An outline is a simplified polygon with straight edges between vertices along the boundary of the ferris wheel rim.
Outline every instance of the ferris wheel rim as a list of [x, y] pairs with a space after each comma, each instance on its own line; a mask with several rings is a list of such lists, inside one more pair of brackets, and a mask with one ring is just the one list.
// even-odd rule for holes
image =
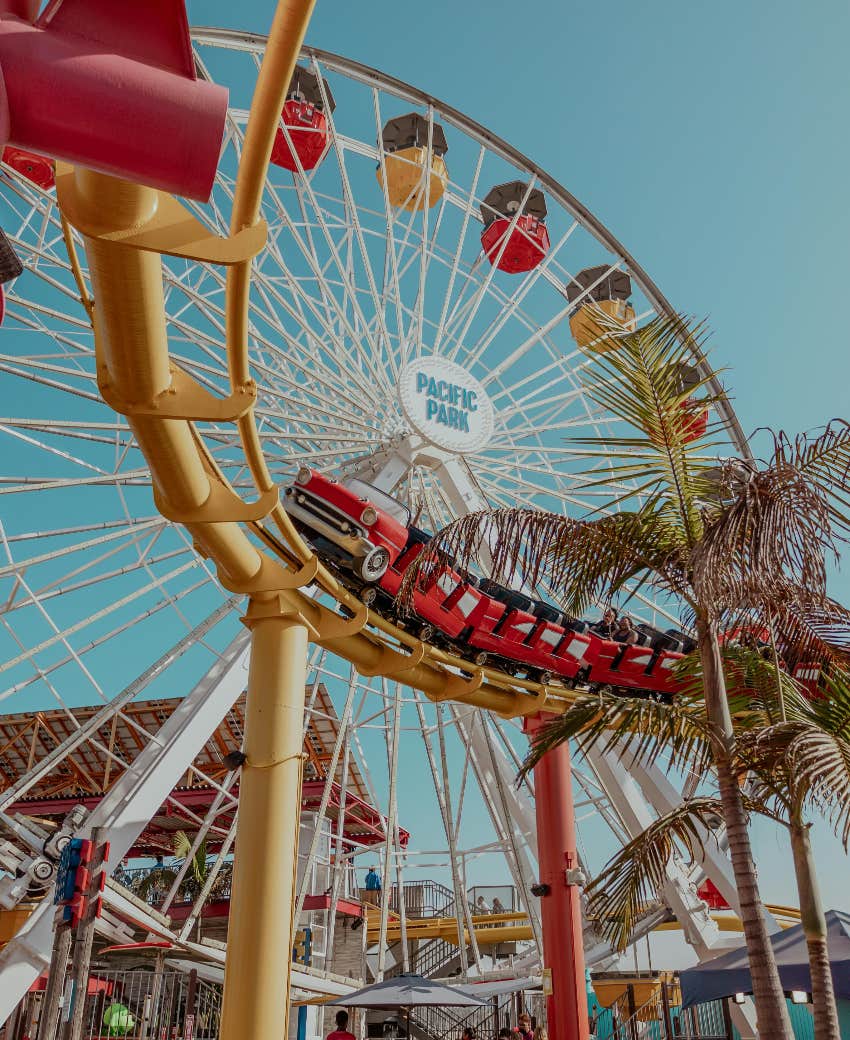
[[[426, 93], [351, 60], [314, 48], [305, 48], [304, 53], [353, 80], [357, 79], [352, 70], [360, 75], [363, 82], [386, 89], [388, 93], [398, 95], [418, 103], [430, 105], [449, 117], [458, 129], [481, 143], [482, 147], [504, 157], [523, 170], [538, 171], [537, 166], [515, 149], [455, 109], [432, 98]], [[600, 222], [552, 177], [540, 171], [539, 180], [564, 207], [565, 211], [579, 218], [590, 230], [595, 240], [613, 251], [619, 260], [627, 261], [631, 269], [637, 266], [630, 256]], [[196, 35], [196, 41], [215, 47], [230, 47], [247, 52], [253, 51], [257, 62], [265, 43], [265, 37], [231, 30], [200, 29]], [[383, 633], [378, 639], [383, 642], [388, 636], [409, 644], [397, 627], [382, 619], [377, 626]], [[429, 647], [429, 658], [458, 667], [458, 662], [453, 657]], [[327, 588], [329, 593], [341, 602], [348, 602], [348, 597], [335, 582], [333, 588]], [[507, 681], [509, 686], [519, 686], [515, 678]], [[486, 669], [490, 679], [498, 674]], [[534, 490], [539, 490], [541, 485], [528, 485]]]
[[[365, 66], [359, 66], [356, 62], [348, 63], [347, 59], [338, 58], [334, 56], [327, 56], [327, 53], [310, 48], [306, 48], [304, 52], [344, 73], [346, 64], [365, 69]], [[490, 682], [494, 678], [501, 678], [506, 684], [509, 689], [524, 691], [528, 686], [538, 690], [540, 686], [536, 683], [527, 683], [503, 675], [499, 672], [491, 673], [487, 669]], [[553, 180], [541, 172], [537, 175], [541, 184], [545, 185], [555, 198], [559, 198], [563, 192], [572, 199], [568, 192]], [[454, 668], [458, 665], [457, 660], [440, 651], [429, 648], [429, 655], [434, 660]], [[612, 246], [608, 243], [613, 252], [629, 262], [630, 269], [636, 273], [640, 269], [629, 260], [629, 254], [611, 237]], [[391, 637], [400, 635], [397, 631], [392, 631], [393, 627], [389, 624], [385, 626], [378, 626], [381, 635], [376, 636], [376, 641], [387, 643], [386, 635], [388, 632]], [[422, 103], [428, 103], [428, 95], [418, 92], [404, 84], [400, 84], [404, 91], [411, 95], [413, 100], [417, 100], [417, 95]], [[456, 125], [465, 132], [469, 133], [468, 126], [478, 126], [461, 114], [457, 113]], [[378, 679], [379, 686], [383, 682], [400, 688], [403, 684], [403, 679], [390, 676], [385, 680]], [[594, 236], [601, 241], [605, 242], [608, 233], [600, 223], [599, 227], [605, 233], [601, 235], [598, 228], [592, 228]], [[519, 165], [525, 169], [536, 170], [535, 166], [524, 157], [520, 156]], [[480, 128], [482, 134], [486, 134], [488, 147], [493, 148], [493, 142], [498, 142], [497, 138]], [[436, 101], [435, 105], [442, 112], [450, 111], [448, 106]], [[235, 37], [241, 39], [245, 34], [233, 34], [223, 30], [221, 32], [231, 38]], [[393, 81], [388, 77], [384, 77], [382, 82], [392, 87], [394, 83], [400, 83], [400, 81]], [[520, 154], [502, 142], [506, 153]], [[592, 214], [588, 214], [588, 219], [585, 223], [596, 222]], [[323, 649], [322, 654], [326, 656], [332, 656], [331, 651]], [[264, 37], [256, 37], [261, 47], [264, 41]], [[424, 699], [417, 693], [416, 698], [420, 700]], [[564, 205], [566, 211], [571, 212], [568, 206]], [[385, 702], [388, 695], [383, 694]], [[375, 72], [376, 77], [382, 75]], [[369, 679], [367, 675], [367, 685], [369, 685]], [[646, 288], [642, 285], [645, 293]], [[516, 161], [512, 157], [511, 161]], [[559, 200], [563, 203], [563, 198]], [[486, 717], [482, 714], [482, 719]]]
[[[405, 81], [360, 62], [321, 48], [305, 44], [301, 47], [300, 58], [308, 57], [360, 82], [388, 90], [418, 105], [431, 106], [460, 130], [510, 163], [529, 172], [575, 220], [625, 263], [629, 273], [657, 312], [673, 320], [681, 317], [648, 272], [605, 224], [555, 177], [524, 153], [455, 107]], [[705, 355], [691, 347], [691, 352], [698, 369], [718, 399], [716, 406], [737, 451], [745, 458], [752, 458], [749, 443], [723, 386], [717, 376], [707, 364]], [[267, 35], [247, 31], [206, 26], [198, 26], [191, 29], [193, 43], [220, 46], [239, 42], [264, 51], [268, 41]]]

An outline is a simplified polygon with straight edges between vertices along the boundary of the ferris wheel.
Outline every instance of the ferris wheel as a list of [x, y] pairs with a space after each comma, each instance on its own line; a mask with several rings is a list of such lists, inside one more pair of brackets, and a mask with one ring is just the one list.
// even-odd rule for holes
[[[266, 462], [280, 487], [290, 485], [301, 467], [366, 481], [406, 504], [418, 526], [434, 532], [459, 515], [484, 507], [521, 505], [578, 515], [606, 506], [613, 494], [588, 475], [576, 438], [614, 431], [616, 421], [588, 396], [585, 349], [601, 336], [595, 308], [628, 326], [670, 309], [656, 286], [593, 215], [531, 161], [456, 110], [399, 81], [335, 55], [306, 48], [289, 90], [262, 200], [269, 244], [254, 263], [249, 315], [250, 360], [259, 391], [255, 413]], [[91, 321], [98, 302], [91, 299], [83, 254], [59, 216], [50, 166], [7, 150], [0, 175], [0, 223], [25, 270], [5, 291], [0, 480], [3, 600], [1, 711], [9, 712], [102, 703], [118, 717], [135, 696], [210, 695], [209, 675], [240, 674], [239, 608], [185, 532], [156, 513], [146, 463], [125, 422], [100, 400]], [[334, 721], [330, 776], [357, 769], [363, 796], [383, 814], [386, 841], [357, 849], [356, 870], [377, 859], [390, 883], [435, 876], [454, 893], [456, 915], [469, 915], [467, 891], [489, 883], [510, 885], [531, 929], [522, 953], [532, 964], [539, 953], [539, 919], [531, 892], [536, 854], [532, 784], [512, 785], [525, 743], [518, 724], [460, 705], [435, 705], [395, 680], [361, 675], [327, 651], [315, 648], [310, 659], [307, 725]], [[590, 874], [678, 794], [665, 776], [626, 770], [614, 756], [601, 754], [574, 766], [582, 857]], [[224, 277], [216, 267], [165, 257], [165, 297], [171, 357], [205, 389], [227, 396]], [[194, 33], [200, 73], [229, 87], [231, 100], [219, 170], [210, 203], [190, 207], [211, 229], [226, 232], [248, 115], [248, 101], [264, 49], [263, 38], [213, 28]], [[672, 909], [695, 944], [711, 945], [713, 924], [694, 890], [702, 868], [681, 868], [647, 913], [647, 930]], [[213, 461], [237, 490], [254, 488], [233, 427], [210, 420], [200, 427]], [[676, 607], [642, 590], [630, 608], [649, 624], [677, 626]], [[303, 878], [319, 864], [319, 843], [308, 841]], [[735, 415], [723, 404], [730, 445], [741, 443]], [[61, 788], [62, 754], [53, 765]], [[345, 883], [337, 868], [330, 885]]]

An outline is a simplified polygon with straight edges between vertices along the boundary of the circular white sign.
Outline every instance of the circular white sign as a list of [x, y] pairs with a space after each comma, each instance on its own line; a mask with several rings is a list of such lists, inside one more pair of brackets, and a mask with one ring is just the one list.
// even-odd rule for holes
[[400, 398], [404, 414], [416, 432], [432, 444], [458, 454], [479, 450], [490, 440], [494, 427], [494, 414], [493, 407], [480, 383], [457, 364], [436, 356], [419, 358], [405, 366], [399, 376]]

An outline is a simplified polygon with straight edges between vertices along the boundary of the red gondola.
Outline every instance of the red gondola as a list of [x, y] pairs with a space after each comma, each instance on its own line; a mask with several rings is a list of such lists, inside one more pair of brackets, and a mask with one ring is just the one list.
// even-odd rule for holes
[[490, 263], [506, 273], [522, 273], [532, 270], [542, 261], [549, 249], [549, 239], [545, 221], [546, 205], [543, 193], [537, 189], [528, 190], [528, 186], [518, 180], [494, 187], [487, 195], [480, 207], [484, 224], [481, 240], [483, 249]]
[[[695, 398], [689, 398], [679, 405], [686, 417], [682, 427], [685, 443], [690, 443], [704, 436], [708, 426], [708, 410], [703, 402]], [[681, 392], [694, 391], [702, 380], [696, 367], [686, 364], [679, 364], [678, 369], [678, 376]]]
[[5, 293], [2, 285], [20, 276], [23, 270], [21, 262], [5, 233], [0, 228], [0, 325], [3, 321], [5, 316]]
[[271, 156], [272, 163], [293, 172], [313, 170], [319, 163], [328, 147], [328, 126], [325, 105], [331, 113], [336, 105], [326, 81], [320, 85], [318, 76], [308, 70], [296, 65], [282, 113], [282, 120], [287, 129], [278, 128]]

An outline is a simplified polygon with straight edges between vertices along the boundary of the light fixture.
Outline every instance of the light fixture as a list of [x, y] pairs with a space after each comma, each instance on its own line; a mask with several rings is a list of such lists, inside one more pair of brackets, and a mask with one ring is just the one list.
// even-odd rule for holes
[[805, 1004], [809, 1003], [809, 994], [805, 991], [791, 991], [790, 997], [793, 1004]]
[[733, 1002], [736, 1004], [741, 1005], [745, 1003], [746, 998], [746, 994], [742, 993], [735, 993], [733, 997]]

